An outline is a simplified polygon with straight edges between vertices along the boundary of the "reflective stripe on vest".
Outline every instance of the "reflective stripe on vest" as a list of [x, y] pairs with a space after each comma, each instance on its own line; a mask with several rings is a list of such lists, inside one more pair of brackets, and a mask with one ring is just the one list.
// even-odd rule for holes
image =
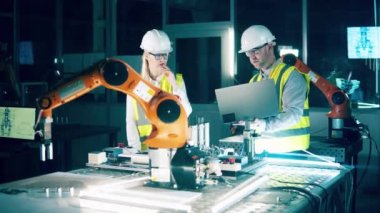
[[[263, 133], [262, 137], [255, 139], [255, 149], [258, 154], [265, 150], [269, 152], [287, 152], [306, 149], [309, 147], [310, 139], [310, 124], [309, 113], [308, 94], [310, 89], [309, 85], [310, 80], [305, 75], [301, 73], [305, 78], [307, 82], [307, 91], [306, 98], [304, 104], [304, 108], [302, 117], [298, 123], [286, 129], [281, 130], [268, 133]], [[290, 75], [293, 71], [297, 71], [294, 66], [289, 66], [283, 63], [276, 63], [269, 76], [269, 78], [275, 81], [276, 88], [279, 95], [279, 107], [280, 113], [282, 110], [282, 101], [283, 89]], [[257, 74], [251, 78], [250, 82], [261, 81], [263, 77], [259, 74]]]
[[[145, 117], [144, 111], [142, 109], [137, 103], [135, 99], [132, 100], [135, 118], [137, 122], [138, 126], [138, 129], [140, 137], [145, 137], [149, 136], [152, 131], [152, 126], [149, 122]], [[164, 92], [173, 93], [171, 84], [170, 83], [166, 76], [164, 76], [161, 81], [160, 84], [160, 89], [164, 91]], [[176, 82], [179, 87], [183, 84], [183, 78], [182, 74], [178, 73], [176, 75]]]

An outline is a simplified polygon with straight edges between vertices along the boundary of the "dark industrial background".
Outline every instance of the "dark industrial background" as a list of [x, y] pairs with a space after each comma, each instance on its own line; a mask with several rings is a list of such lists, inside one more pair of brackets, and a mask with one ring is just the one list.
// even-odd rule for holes
[[[222, 124], [216, 107], [214, 90], [231, 84], [246, 83], [255, 71], [244, 54], [237, 54], [240, 44], [240, 36], [247, 27], [254, 24], [262, 24], [267, 26], [277, 38], [277, 45], [289, 45], [300, 50], [300, 57], [315, 71], [327, 79], [334, 70], [345, 74], [341, 77], [347, 78], [347, 73], [352, 72], [352, 79], [360, 80], [365, 102], [379, 104], [379, 77], [376, 73], [379, 68], [379, 59], [349, 59], [347, 55], [347, 27], [370, 26], [377, 26], [380, 20], [379, 13], [380, 4], [378, 0], [280, 0], [103, 0], [2, 0], [0, 4], [0, 106], [34, 107], [36, 98], [83, 71], [98, 60], [107, 57], [120, 57], [139, 71], [141, 50], [139, 47], [141, 39], [146, 31], [154, 28], [166, 30], [171, 38], [177, 38], [175, 45], [176, 50], [170, 61], [182, 72], [187, 83], [187, 91], [194, 110], [190, 118], [190, 123], [201, 117], [211, 123], [211, 142], [215, 144], [219, 138], [224, 137], [228, 134], [227, 127]], [[0, 138], [0, 182], [7, 182], [60, 170], [68, 170], [83, 167], [87, 159], [87, 153], [108, 146], [109, 133], [70, 139], [70, 153], [66, 153], [65, 162], [54, 162], [50, 165], [44, 165], [39, 162], [38, 146], [31, 141]], [[118, 92], [99, 88], [55, 110], [53, 116], [57, 125], [100, 125], [117, 129], [117, 141], [126, 143], [125, 128], [125, 95]], [[357, 205], [357, 212], [371, 211], [375, 212], [379, 211], [380, 187], [379, 157], [374, 149], [370, 154], [369, 142], [364, 140], [363, 149], [359, 154], [359, 177], [363, 177], [358, 188]], [[199, 38], [178, 36], [176, 29], [192, 30], [197, 28], [197, 23], [207, 28], [213, 23], [230, 25], [234, 33], [233, 76], [226, 75], [232, 70], [223, 70], [224, 54], [229, 54], [221, 45], [224, 37], [212, 36]], [[327, 136], [327, 119], [325, 115], [330, 109], [324, 95], [316, 88], [311, 86], [310, 102], [312, 135], [319, 136]], [[379, 142], [380, 116], [379, 109], [354, 109], [354, 114], [360, 121], [368, 125], [375, 141]], [[16, 84], [20, 91], [14, 89]], [[368, 157], [370, 164], [366, 165]]]

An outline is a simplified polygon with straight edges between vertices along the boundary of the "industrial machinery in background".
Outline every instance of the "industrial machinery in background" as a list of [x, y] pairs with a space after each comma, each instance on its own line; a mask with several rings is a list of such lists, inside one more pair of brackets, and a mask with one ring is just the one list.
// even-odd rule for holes
[[[153, 127], [152, 133], [144, 142], [149, 148], [150, 173], [151, 177], [150, 184], [154, 186], [159, 186], [170, 187], [175, 185], [179, 188], [197, 188], [199, 184], [192, 172], [192, 174], [183, 174], [188, 173], [189, 169], [178, 169], [188, 167], [195, 168], [199, 163], [203, 155], [185, 147], [186, 141], [188, 137], [188, 123], [186, 114], [182, 105], [177, 97], [161, 90], [142, 78], [133, 68], [123, 61], [114, 58], [102, 60], [94, 65], [87, 71], [61, 85], [41, 97], [37, 100], [38, 108], [40, 109], [35, 127], [36, 137], [40, 142], [40, 158], [42, 161], [53, 159], [52, 122], [53, 124], [52, 110], [77, 98], [100, 86], [127, 94], [133, 97], [141, 106], [144, 111], [147, 118], [151, 123]], [[189, 183], [182, 181], [183, 177], [193, 177]], [[176, 180], [173, 182], [172, 168]]]
[[282, 61], [286, 64], [291, 66], [295, 66], [300, 72], [308, 76], [315, 86], [323, 93], [331, 107], [331, 111], [327, 113], [328, 121], [328, 139], [346, 139], [346, 141], [355, 142], [361, 139], [360, 132], [358, 126], [358, 122], [352, 115], [350, 102], [348, 97], [346, 93], [342, 90], [335, 86], [327, 80], [314, 72], [306, 65], [302, 61], [292, 54], [287, 54], [282, 57]]

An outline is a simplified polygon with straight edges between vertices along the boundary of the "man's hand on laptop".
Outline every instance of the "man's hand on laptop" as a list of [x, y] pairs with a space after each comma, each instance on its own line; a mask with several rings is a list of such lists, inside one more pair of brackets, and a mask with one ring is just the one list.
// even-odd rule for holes
[[243, 133], [245, 126], [245, 121], [237, 121], [233, 123], [231, 123], [230, 127], [230, 131], [232, 135], [239, 135]]
[[243, 120], [239, 120], [241, 121], [237, 121], [233, 123], [232, 122], [232, 126], [243, 126], [244, 128], [245, 124], [245, 121]]
[[[256, 133], [260, 133], [265, 131], [266, 127], [266, 121], [263, 119], [254, 119], [253, 121], [249, 121], [250, 123], [250, 127], [249, 125], [250, 130], [254, 130]], [[242, 128], [244, 129], [246, 122], [247, 121], [242, 120], [241, 121], [237, 121], [231, 125], [230, 129], [232, 134], [234, 135], [237, 133], [238, 129]]]
[[257, 133], [261, 133], [265, 131], [266, 127], [266, 121], [263, 119], [256, 119], [250, 123], [250, 129], [255, 131]]

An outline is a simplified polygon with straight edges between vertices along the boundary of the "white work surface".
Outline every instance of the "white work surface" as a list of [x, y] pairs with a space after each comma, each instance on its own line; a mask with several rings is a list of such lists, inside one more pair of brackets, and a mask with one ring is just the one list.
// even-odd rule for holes
[[272, 161], [261, 162], [257, 169], [247, 171], [247, 173], [236, 180], [230, 179], [226, 182], [206, 186], [198, 190], [190, 191], [183, 191], [149, 187], [143, 185], [148, 178], [145, 174], [93, 168], [86, 168], [69, 172], [59, 172], [8, 183], [0, 184], [0, 205], [2, 213], [18, 212], [52, 212], [56, 213], [63, 212], [194, 212], [320, 212], [329, 212], [333, 207], [347, 212], [350, 203], [352, 180], [349, 169], [326, 166], [319, 166], [308, 164], [300, 164], [292, 162]]

